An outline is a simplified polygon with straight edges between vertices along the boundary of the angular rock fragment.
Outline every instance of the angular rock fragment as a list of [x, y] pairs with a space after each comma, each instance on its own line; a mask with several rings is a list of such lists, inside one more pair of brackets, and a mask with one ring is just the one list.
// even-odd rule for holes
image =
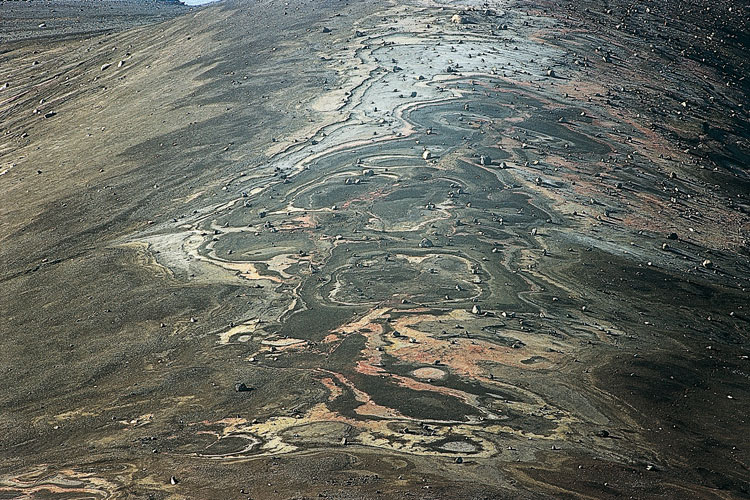
[[253, 389], [249, 387], [244, 383], [236, 383], [235, 386], [235, 391], [238, 392], [248, 392], [252, 390]]

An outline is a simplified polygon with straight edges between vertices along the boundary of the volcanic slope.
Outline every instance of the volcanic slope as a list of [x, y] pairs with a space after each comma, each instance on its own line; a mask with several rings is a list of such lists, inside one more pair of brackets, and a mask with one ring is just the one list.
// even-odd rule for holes
[[[746, 115], [741, 86], [723, 85], [714, 67], [662, 76], [651, 59], [634, 73], [616, 43], [647, 52], [650, 40], [615, 30], [592, 32], [579, 20], [543, 3], [419, 1], [226, 1], [164, 22], [105, 35], [15, 42], [1, 55], [0, 103], [4, 141], [0, 150], [0, 368], [5, 384], [0, 403], [0, 497], [75, 498], [745, 498], [750, 495], [745, 444], [749, 403], [748, 283], [746, 133], [730, 125]], [[708, 127], [711, 156], [692, 151], [673, 135], [699, 133]], [[650, 81], [683, 104], [636, 92]], [[671, 102], [682, 119], [658, 112]]]

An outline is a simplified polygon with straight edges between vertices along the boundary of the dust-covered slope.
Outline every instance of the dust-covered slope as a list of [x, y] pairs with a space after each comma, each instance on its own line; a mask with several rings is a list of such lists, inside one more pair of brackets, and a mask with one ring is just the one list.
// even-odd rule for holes
[[[163, 22], [95, 36], [53, 37], [9, 45], [0, 62], [0, 374], [0, 497], [81, 498], [741, 498], [750, 494], [743, 442], [748, 409], [747, 214], [746, 131], [735, 124], [746, 116], [741, 84], [677, 47], [658, 54], [679, 61], [666, 73], [650, 53], [657, 24], [630, 3], [576, 13], [548, 3], [227, 0]], [[736, 53], [725, 46], [732, 67], [742, 67]], [[644, 24], [635, 33], [611, 23]]]

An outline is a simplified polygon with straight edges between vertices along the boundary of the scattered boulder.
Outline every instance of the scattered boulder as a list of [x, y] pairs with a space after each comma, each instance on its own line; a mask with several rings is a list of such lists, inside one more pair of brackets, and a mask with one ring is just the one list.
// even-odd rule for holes
[[486, 155], [482, 155], [481, 157], [480, 155], [480, 165], [484, 166], [488, 166], [492, 164], [492, 158]]
[[431, 248], [435, 245], [433, 243], [430, 239], [426, 238], [424, 238], [420, 241], [419, 246], [419, 248]]
[[425, 150], [422, 155], [422, 157], [424, 160], [428, 160], [432, 158], [432, 154], [431, 151], [427, 150]]
[[248, 392], [252, 390], [253, 389], [249, 387], [244, 383], [235, 383], [235, 391], [238, 392]]

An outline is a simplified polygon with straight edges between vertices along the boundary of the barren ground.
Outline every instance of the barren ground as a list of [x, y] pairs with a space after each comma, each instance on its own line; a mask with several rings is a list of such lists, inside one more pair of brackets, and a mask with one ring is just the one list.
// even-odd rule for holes
[[0, 3], [0, 486], [0, 498], [749, 498], [748, 414], [750, 410], [748, 211], [747, 6], [729, 2], [579, 2], [575, 5], [526, 0], [297, 1], [229, 0], [197, 10], [166, 3], [104, 3], [76, 18], [85, 2], [65, 1], [54, 13], [38, 1]]

